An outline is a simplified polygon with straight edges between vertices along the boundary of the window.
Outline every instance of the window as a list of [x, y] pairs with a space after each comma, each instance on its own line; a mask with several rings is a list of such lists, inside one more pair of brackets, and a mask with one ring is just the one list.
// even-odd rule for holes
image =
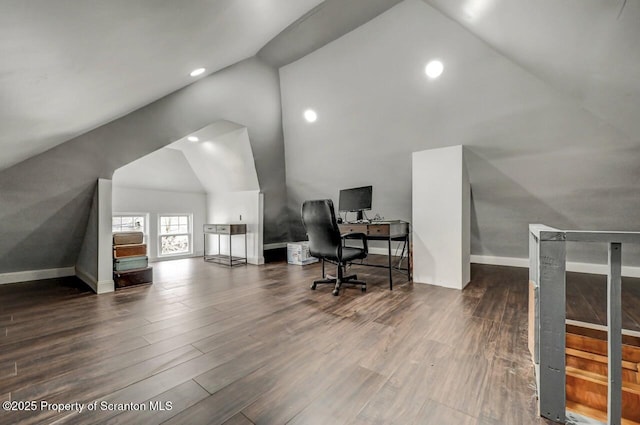
[[159, 256], [165, 256], [189, 254], [192, 252], [192, 246], [191, 215], [161, 215], [159, 218]]
[[112, 232], [131, 232], [138, 231], [146, 233], [145, 230], [145, 224], [146, 220], [144, 215], [121, 215], [112, 215]]

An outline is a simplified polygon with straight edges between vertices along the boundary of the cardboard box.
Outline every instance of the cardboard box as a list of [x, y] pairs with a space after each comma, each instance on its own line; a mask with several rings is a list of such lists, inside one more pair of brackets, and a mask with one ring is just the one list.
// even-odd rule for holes
[[319, 261], [319, 259], [310, 255], [309, 248], [309, 242], [305, 241], [289, 243], [287, 245], [287, 262], [290, 264], [300, 265], [304, 265], [314, 263]]

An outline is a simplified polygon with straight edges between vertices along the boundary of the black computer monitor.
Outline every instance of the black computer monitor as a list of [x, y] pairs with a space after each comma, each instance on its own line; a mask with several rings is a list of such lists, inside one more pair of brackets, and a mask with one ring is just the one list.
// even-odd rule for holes
[[361, 187], [341, 190], [340, 189], [339, 198], [339, 212], [357, 212], [357, 220], [363, 220], [363, 210], [371, 210], [372, 204], [372, 186]]

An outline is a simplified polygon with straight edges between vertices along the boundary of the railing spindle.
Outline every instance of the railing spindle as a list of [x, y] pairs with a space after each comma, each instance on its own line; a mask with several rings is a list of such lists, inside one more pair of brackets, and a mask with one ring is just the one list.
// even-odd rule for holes
[[607, 285], [607, 293], [608, 297], [607, 310], [608, 342], [608, 425], [621, 425], [622, 375], [622, 358], [621, 354], [622, 348], [622, 334], [621, 279], [621, 243], [609, 243], [608, 263], [609, 267]]

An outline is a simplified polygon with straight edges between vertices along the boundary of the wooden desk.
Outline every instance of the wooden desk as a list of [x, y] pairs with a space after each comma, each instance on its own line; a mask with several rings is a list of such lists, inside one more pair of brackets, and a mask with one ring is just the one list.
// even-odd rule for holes
[[[393, 289], [392, 274], [392, 270], [407, 271], [407, 279], [411, 280], [411, 268], [410, 259], [411, 259], [409, 235], [409, 222], [398, 221], [385, 221], [366, 223], [340, 223], [339, 227], [341, 234], [352, 233], [361, 233], [365, 234], [368, 240], [386, 240], [388, 243], [388, 265], [362, 264], [366, 266], [387, 268], [389, 271], [389, 286], [391, 291]], [[393, 267], [392, 262], [391, 241], [404, 241], [407, 251], [407, 268]], [[403, 256], [405, 247], [403, 247]]]

